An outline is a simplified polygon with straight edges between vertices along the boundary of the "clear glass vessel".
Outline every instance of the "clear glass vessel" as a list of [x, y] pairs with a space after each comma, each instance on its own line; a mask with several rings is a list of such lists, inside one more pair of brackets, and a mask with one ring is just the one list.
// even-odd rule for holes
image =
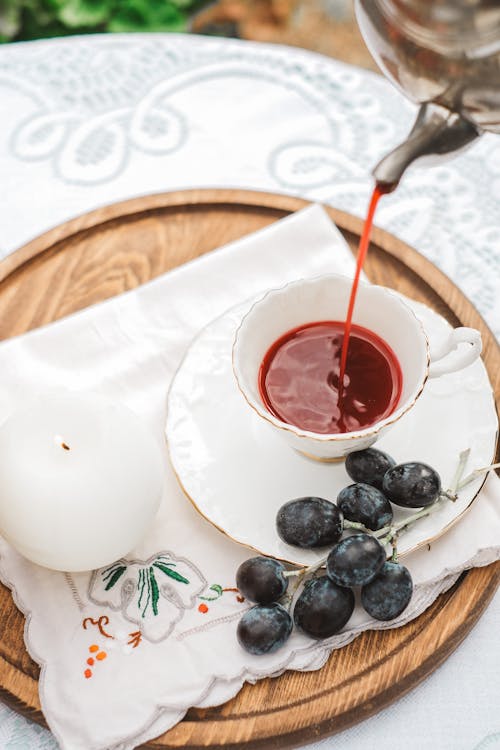
[[500, 133], [500, 0], [355, 0], [356, 14], [361, 31], [371, 53], [384, 74], [408, 97], [421, 106], [415, 125], [407, 140], [379, 164], [374, 171], [377, 181], [396, 184], [409, 163], [426, 156], [443, 156], [465, 147], [485, 131]]

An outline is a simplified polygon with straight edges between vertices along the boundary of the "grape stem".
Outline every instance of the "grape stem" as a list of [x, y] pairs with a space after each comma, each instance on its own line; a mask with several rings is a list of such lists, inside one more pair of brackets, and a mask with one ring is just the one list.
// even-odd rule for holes
[[397, 540], [397, 536], [396, 536], [391, 539], [392, 550], [392, 554], [390, 560], [390, 561], [394, 563], [398, 563], [398, 557]]
[[387, 526], [373, 533], [374, 536], [383, 544], [387, 543], [402, 530], [416, 521], [437, 511], [443, 505], [443, 500], [447, 500], [449, 499], [447, 495], [443, 495], [443, 499], [428, 507], [424, 508], [413, 514], [404, 520], [390, 526]]
[[283, 576], [288, 577], [297, 576], [297, 580], [291, 591], [288, 591], [284, 598], [284, 603], [288, 612], [292, 611], [291, 610], [294, 599], [299, 587], [301, 584], [305, 575], [309, 573], [314, 566], [311, 566], [311, 568], [300, 568], [296, 570], [284, 572]]
[[351, 521], [344, 519], [343, 526], [345, 528], [359, 530], [366, 533], [371, 533], [371, 530], [364, 526], [362, 523], [358, 522]]
[[462, 451], [459, 455], [459, 462], [453, 479], [449, 488], [449, 492], [456, 497], [460, 482], [462, 478], [471, 450], [470, 448]]
[[474, 470], [461, 481], [460, 481], [458, 485], [458, 490], [463, 488], [478, 478], [483, 474], [486, 474], [493, 470], [500, 468], [500, 463], [496, 463], [486, 467], [479, 468]]
[[444, 491], [439, 492], [439, 498], [448, 500], [452, 502], [456, 502], [457, 498], [457, 494], [448, 490]]
[[[287, 578], [297, 576], [309, 575], [316, 572], [316, 571], [325, 566], [328, 556], [313, 565], [292, 570], [286, 571], [282, 574]], [[299, 581], [294, 591], [300, 583], [300, 578]]]

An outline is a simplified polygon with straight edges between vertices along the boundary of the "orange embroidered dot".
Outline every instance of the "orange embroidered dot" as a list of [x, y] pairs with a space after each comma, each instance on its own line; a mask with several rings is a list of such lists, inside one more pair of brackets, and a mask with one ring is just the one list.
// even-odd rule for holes
[[87, 664], [91, 666], [93, 666], [95, 662], [94, 663], [94, 659], [91, 657], [90, 656], [87, 660]]
[[94, 653], [98, 651], [99, 649], [99, 647], [95, 644], [94, 644], [89, 647], [89, 652]]
[[206, 604], [202, 603], [203, 604], [200, 604], [198, 608], [199, 612], [204, 614], [207, 613], [209, 608], [208, 607]]
[[92, 670], [88, 669], [86, 669], [84, 673], [85, 678], [89, 679], [92, 675]]
[[102, 651], [98, 653], [97, 652], [96, 659], [100, 661], [104, 660], [107, 656], [107, 653], [103, 651]]

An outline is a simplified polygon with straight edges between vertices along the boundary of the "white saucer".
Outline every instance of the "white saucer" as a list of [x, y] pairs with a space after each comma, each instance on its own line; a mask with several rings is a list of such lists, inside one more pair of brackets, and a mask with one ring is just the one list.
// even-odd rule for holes
[[[324, 551], [304, 550], [290, 546], [281, 541], [275, 530], [275, 515], [283, 503], [300, 496], [319, 496], [335, 502], [339, 491], [351, 482], [342, 463], [327, 464], [308, 459], [293, 451], [250, 408], [237, 388], [231, 366], [231, 352], [235, 331], [251, 303], [247, 302], [230, 310], [203, 329], [190, 346], [172, 382], [168, 397], [166, 432], [172, 465], [185, 494], [204, 517], [232, 539], [261, 553], [297, 564], [313, 564], [324, 556]], [[417, 404], [376, 446], [388, 452], [399, 462], [415, 460], [430, 463], [440, 474], [445, 488], [454, 476], [460, 450], [470, 447], [471, 454], [466, 471], [492, 464], [496, 446], [498, 421], [491, 386], [482, 360], [463, 370], [428, 382]], [[478, 494], [484, 480], [479, 478], [461, 491], [457, 503], [450, 502], [434, 514], [419, 521], [400, 537], [398, 548], [401, 555], [414, 550], [439, 536], [464, 513]], [[447, 334], [449, 323], [425, 306], [405, 299], [422, 320], [432, 346]], [[396, 518], [403, 517], [408, 512], [397, 509]]]

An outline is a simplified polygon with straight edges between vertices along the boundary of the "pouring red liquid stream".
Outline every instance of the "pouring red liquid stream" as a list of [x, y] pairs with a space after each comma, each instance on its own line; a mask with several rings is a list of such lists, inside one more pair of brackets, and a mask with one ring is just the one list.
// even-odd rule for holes
[[355, 274], [351, 288], [346, 321], [320, 321], [310, 322], [287, 332], [270, 347], [261, 364], [259, 375], [259, 388], [262, 400], [270, 412], [283, 421], [313, 432], [329, 434], [349, 432], [367, 427], [392, 413], [400, 397], [402, 385], [401, 368], [393, 351], [375, 333], [354, 324], [352, 320], [361, 271], [367, 254], [375, 210], [380, 197], [392, 190], [393, 186], [377, 184], [371, 198], [360, 242]]
[[371, 198], [360, 241], [355, 273], [352, 285], [345, 325], [340, 364], [339, 383], [339, 403], [341, 404], [344, 392], [344, 381], [352, 322], [353, 313], [358, 289], [360, 276], [365, 260], [369, 245], [374, 216], [378, 202], [383, 195], [392, 191], [395, 186], [377, 183], [373, 191]]

